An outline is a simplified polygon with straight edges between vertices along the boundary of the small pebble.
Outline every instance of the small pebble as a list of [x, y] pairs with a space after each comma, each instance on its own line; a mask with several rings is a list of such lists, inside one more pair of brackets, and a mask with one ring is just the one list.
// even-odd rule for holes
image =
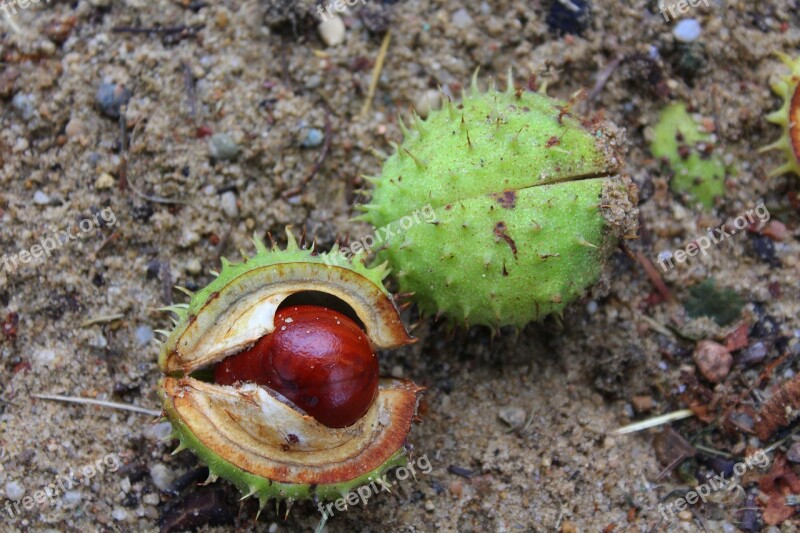
[[238, 154], [240, 149], [238, 145], [231, 136], [225, 133], [216, 133], [209, 138], [209, 149], [211, 157], [220, 160], [233, 160]]
[[135, 342], [139, 347], [143, 347], [147, 345], [151, 342], [154, 337], [154, 332], [151, 326], [147, 325], [142, 325], [137, 327], [134, 333]]
[[142, 501], [147, 505], [156, 506], [160, 503], [160, 498], [157, 494], [153, 493], [147, 493], [142, 497]]
[[402, 378], [404, 372], [402, 366], [398, 365], [394, 365], [396, 366], [393, 366], [390, 373], [391, 373], [392, 377], [398, 378]]
[[62, 500], [66, 506], [71, 506], [76, 505], [81, 502], [82, 498], [81, 492], [78, 490], [69, 490], [64, 493]]
[[25, 495], [25, 489], [19, 482], [11, 481], [6, 483], [4, 488], [6, 497], [14, 501], [19, 501]]
[[56, 354], [54, 350], [50, 349], [44, 349], [34, 352], [32, 357], [33, 361], [36, 365], [49, 367], [55, 362], [56, 358]]
[[106, 116], [116, 119], [120, 117], [120, 107], [125, 105], [129, 102], [131, 95], [130, 91], [122, 85], [111, 83], [101, 83], [96, 94], [96, 102], [100, 109]]
[[81, 120], [76, 118], [72, 118], [67, 124], [65, 128], [65, 132], [69, 139], [75, 139], [81, 136], [85, 133], [85, 125]]
[[117, 521], [123, 521], [127, 520], [127, 513], [123, 508], [119, 507], [115, 507], [111, 514], [113, 518]]
[[451, 20], [454, 27], [461, 28], [465, 28], [470, 26], [473, 24], [473, 20], [468, 11], [463, 8], [461, 8], [454, 12]]
[[787, 452], [786, 456], [789, 461], [793, 463], [800, 463], [800, 442], [794, 442], [791, 446]]
[[150, 474], [154, 484], [160, 491], [167, 491], [171, 485], [175, 477], [174, 473], [167, 468], [164, 464], [157, 463], [150, 466]]
[[756, 342], [747, 348], [738, 356], [737, 361], [738, 364], [748, 366], [760, 362], [766, 357], [768, 351], [766, 345], [762, 342]]
[[733, 360], [732, 356], [725, 346], [710, 340], [703, 340], [698, 343], [693, 356], [696, 365], [703, 376], [709, 381], [713, 383], [718, 383], [724, 380], [730, 370]]
[[324, 43], [329, 47], [337, 46], [345, 41], [346, 30], [345, 26], [341, 18], [337, 16], [333, 16], [319, 24], [318, 31]]
[[302, 137], [301, 146], [308, 148], [316, 147], [322, 144], [324, 139], [324, 135], [322, 131], [316, 128], [312, 128], [305, 130], [305, 135]]
[[677, 40], [688, 43], [697, 40], [702, 33], [702, 28], [699, 22], [696, 19], [690, 18], [681, 20], [674, 26], [673, 33]]
[[425, 509], [429, 512], [433, 512], [435, 509], [435, 505], [432, 501], [428, 500], [427, 499], [424, 505]]
[[425, 91], [415, 100], [414, 107], [418, 115], [422, 118], [427, 118], [431, 111], [439, 108], [441, 103], [441, 95], [438, 90], [430, 89]]
[[105, 349], [108, 345], [107, 340], [103, 334], [98, 333], [98, 334], [89, 340], [89, 345], [94, 348], [99, 349]]
[[785, 225], [781, 222], [777, 220], [771, 220], [767, 226], [762, 233], [774, 241], [779, 242], [783, 242], [790, 235]]
[[188, 260], [185, 267], [187, 272], [194, 275], [201, 273], [202, 269], [202, 265], [198, 258], [193, 258]]
[[12, 98], [12, 107], [18, 112], [22, 119], [29, 121], [34, 119], [37, 115], [35, 101], [35, 97], [31, 94], [19, 92]]
[[238, 218], [239, 212], [238, 208], [236, 195], [231, 191], [227, 191], [221, 195], [220, 202], [220, 206], [224, 214], [229, 218], [234, 219]]
[[40, 205], [46, 205], [50, 203], [50, 199], [48, 195], [41, 190], [37, 190], [34, 194], [33, 199], [34, 203]]
[[527, 416], [525, 410], [519, 407], [511, 406], [501, 408], [498, 412], [498, 417], [512, 428], [520, 428], [525, 424]]
[[172, 426], [170, 422], [159, 422], [161, 423], [147, 424], [142, 431], [142, 435], [149, 440], [156, 441], [161, 441], [166, 439], [172, 432]]
[[647, 395], [638, 395], [633, 397], [631, 401], [634, 411], [639, 414], [648, 412], [648, 411], [652, 410], [654, 404], [652, 396]]
[[106, 173], [102, 173], [97, 179], [95, 183], [95, 188], [99, 190], [105, 190], [113, 188], [115, 184], [115, 180], [110, 174]]
[[131, 483], [129, 478], [128, 477], [124, 477], [120, 482], [120, 488], [123, 492], [128, 493], [130, 492], [131, 488]]

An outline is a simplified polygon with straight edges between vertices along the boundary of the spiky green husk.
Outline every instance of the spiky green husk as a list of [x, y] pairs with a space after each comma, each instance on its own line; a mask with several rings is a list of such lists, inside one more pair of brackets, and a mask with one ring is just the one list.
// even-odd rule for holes
[[[158, 391], [167, 418], [173, 426], [171, 438], [179, 439], [180, 443], [174, 454], [188, 448], [209, 468], [209, 481], [213, 481], [220, 477], [232, 483], [247, 497], [257, 497], [262, 509], [269, 499], [285, 500], [290, 504], [295, 501], [312, 498], [319, 500], [334, 500], [363, 485], [375, 481], [382, 482], [385, 473], [392, 468], [408, 464], [405, 448], [401, 447], [377, 468], [341, 483], [329, 484], [282, 483], [246, 472], [223, 458], [203, 444], [180, 417], [170, 396], [166, 393], [163, 379], [159, 382]], [[235, 264], [222, 257], [222, 269], [209, 285], [195, 293], [182, 289], [191, 298], [189, 303], [170, 306], [162, 309], [173, 313], [178, 317], [173, 319], [175, 326], [172, 332], [159, 331], [168, 337], [184, 329], [209, 300], [228, 287], [230, 283], [247, 272], [273, 265], [285, 265], [293, 263], [312, 263], [348, 269], [365, 277], [391, 299], [391, 295], [381, 283], [388, 273], [386, 264], [370, 268], [363, 265], [363, 254], [357, 254], [350, 259], [341, 253], [337, 244], [327, 253], [316, 253], [312, 247], [308, 249], [299, 247], [291, 230], [287, 228], [287, 249], [279, 249], [276, 245], [269, 250], [257, 236], [253, 240], [257, 254], [250, 258], [242, 251], [244, 261]], [[169, 353], [168, 342], [162, 348], [159, 358], [159, 366], [164, 370]]]
[[248, 473], [225, 460], [201, 443], [188, 427], [183, 422], [175, 410], [171, 398], [164, 393], [163, 383], [159, 383], [159, 395], [167, 417], [173, 427], [171, 438], [178, 439], [180, 443], [176, 452], [189, 448], [209, 469], [209, 480], [213, 481], [219, 478], [226, 479], [237, 487], [243, 494], [243, 498], [254, 497], [258, 499], [262, 509], [269, 500], [286, 500], [290, 502], [314, 498], [320, 500], [334, 500], [346, 495], [358, 487], [383, 478], [387, 471], [394, 467], [407, 465], [407, 456], [404, 447], [398, 450], [378, 468], [346, 482], [336, 484], [318, 485], [281, 483]]
[[[725, 167], [720, 155], [716, 153], [709, 155], [704, 154], [697, 148], [697, 144], [710, 143], [711, 135], [700, 130], [700, 126], [687, 111], [684, 103], [675, 103], [662, 110], [651, 144], [651, 151], [656, 157], [666, 158], [673, 173], [670, 183], [672, 190], [681, 193], [687, 193], [698, 200], [707, 207], [713, 206], [714, 199], [724, 194]], [[690, 153], [681, 155], [681, 146]]]
[[791, 172], [800, 177], [800, 57], [793, 59], [784, 53], [776, 52], [777, 56], [789, 67], [790, 73], [786, 76], [780, 78], [771, 84], [773, 91], [784, 99], [782, 106], [777, 110], [767, 115], [767, 120], [782, 127], [783, 135], [776, 141], [760, 149], [760, 152], [778, 149], [784, 153], [786, 160], [782, 165], [770, 171], [768, 175], [772, 177]]
[[425, 122], [416, 117], [414, 131], [404, 129], [405, 141], [385, 163], [381, 177], [376, 179], [372, 202], [364, 208], [363, 219], [378, 227], [388, 226], [399, 233], [377, 254], [381, 261], [388, 260], [403, 292], [411, 292], [423, 313], [445, 315], [457, 323], [495, 328], [507, 325], [521, 326], [552, 313], [560, 311], [600, 278], [606, 258], [621, 233], [620, 227], [608, 224], [603, 212], [610, 188], [627, 188], [619, 173], [621, 141], [609, 127], [592, 125], [585, 127], [567, 112], [570, 105], [537, 93], [513, 91], [481, 93], [474, 87], [458, 106], [448, 102], [443, 110], [432, 112]]

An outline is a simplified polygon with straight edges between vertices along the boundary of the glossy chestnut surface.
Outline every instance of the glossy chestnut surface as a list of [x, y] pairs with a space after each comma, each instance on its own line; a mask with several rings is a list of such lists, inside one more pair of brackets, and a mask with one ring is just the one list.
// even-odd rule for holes
[[275, 318], [275, 330], [257, 341], [251, 348], [221, 361], [215, 369], [215, 383], [231, 386], [237, 382], [254, 382], [280, 393], [321, 423], [331, 427], [345, 427], [353, 424], [365, 414], [375, 399], [378, 390], [379, 366], [366, 334], [353, 320], [339, 313], [323, 307], [308, 305], [300, 305], [279, 309]]

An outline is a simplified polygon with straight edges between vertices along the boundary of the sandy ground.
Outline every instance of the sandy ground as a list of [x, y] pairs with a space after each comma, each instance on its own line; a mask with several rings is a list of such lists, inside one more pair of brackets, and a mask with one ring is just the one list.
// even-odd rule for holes
[[[781, 157], [755, 151], [780, 134], [763, 116], [780, 104], [766, 82], [783, 68], [770, 52], [797, 54], [800, 44], [797, 0], [713, 2], [680, 18], [696, 17], [704, 28], [694, 50], [701, 62], [685, 69], [671, 29], [651, 2], [595, 1], [590, 29], [583, 36], [557, 35], [545, 23], [549, 1], [441, 2], [413, 1], [362, 7], [389, 15], [392, 38], [371, 111], [359, 118], [382, 36], [367, 29], [356, 8], [346, 17], [346, 42], [331, 48], [322, 42], [314, 24], [302, 19], [271, 28], [281, 17], [264, 18], [268, 2], [78, 1], [33, 4], [0, 24], [0, 249], [14, 255], [63, 230], [76, 234], [48, 257], [11, 269], [0, 266], [0, 316], [8, 324], [0, 344], [0, 531], [150, 531], [195, 494], [222, 494], [220, 518], [241, 530], [310, 531], [320, 518], [312, 503], [296, 503], [286, 518], [269, 504], [255, 524], [253, 504], [239, 509], [234, 488], [224, 482], [171, 495], [158, 489], [199, 465], [188, 451], [172, 457], [150, 415], [31, 399], [33, 392], [112, 400], [156, 410], [157, 346], [148, 340], [150, 330], [169, 327], [159, 307], [185, 297], [169, 289], [172, 283], [198, 289], [208, 283], [221, 255], [236, 257], [253, 232], [281, 234], [285, 224], [304, 229], [326, 249], [339, 234], [364, 235], [370, 228], [349, 220], [364, 174], [377, 174], [380, 162], [371, 149], [386, 152], [401, 136], [396, 118], [438, 86], [456, 95], [476, 67], [504, 84], [511, 66], [521, 87], [532, 73], [549, 82], [549, 93], [565, 99], [581, 88], [591, 89], [615, 58], [626, 57], [581, 110], [604, 115], [628, 131], [628, 171], [642, 188], [643, 240], [629, 245], [650, 259], [763, 202], [788, 227], [788, 236], [774, 247], [780, 268], [757, 258], [750, 236], [741, 235], [663, 276], [679, 303], [690, 286], [711, 276], [746, 299], [744, 317], [753, 323], [767, 313], [788, 338], [799, 332], [798, 213], [790, 207], [786, 191], [797, 190], [796, 177], [765, 178]], [[718, 338], [728, 332], [686, 317], [680, 304], [652, 303], [653, 288], [639, 265], [620, 252], [611, 260], [608, 295], [575, 303], [565, 315], [492, 340], [483, 329], [451, 334], [441, 324], [416, 324], [417, 345], [381, 356], [382, 371], [410, 378], [429, 388], [422, 421], [409, 436], [416, 455], [429, 458], [432, 470], [328, 521], [327, 531], [600, 531], [695, 530], [701, 526], [691, 515], [660, 526], [657, 504], [677, 481], [664, 480], [648, 433], [611, 437], [608, 431], [633, 420], [632, 397], [651, 396], [653, 415], [684, 408], [679, 395], [686, 372], [694, 374], [690, 344], [655, 330], [653, 321]], [[717, 124], [719, 142], [731, 166], [725, 198], [710, 212], [680, 201], [666, 189], [666, 176], [646, 148], [660, 107], [680, 99]], [[124, 85], [132, 94], [125, 113], [131, 144], [124, 175], [120, 162], [120, 123], [98, 110], [96, 90], [104, 82]], [[80, 484], [18, 514], [2, 506], [34, 493], [73, 471]], [[744, 499], [734, 497], [698, 511], [709, 531], [731, 530]], [[211, 159], [205, 132], [226, 133], [242, 148], [235, 160]], [[312, 128], [324, 132], [330, 121], [329, 150], [313, 180], [303, 184], [324, 146], [302, 147]], [[183, 33], [114, 33], [113, 27], [155, 27], [187, 26]], [[106, 467], [85, 480], [80, 471], [99, 460]], [[793, 358], [775, 379], [790, 377], [797, 366]], [[715, 444], [733, 449], [738, 439], [728, 437]], [[702, 427], [676, 425], [688, 435]], [[382, 22], [375, 12], [365, 19], [372, 25]], [[767, 362], [780, 355], [770, 346]], [[737, 370], [737, 381], [753, 377]]]

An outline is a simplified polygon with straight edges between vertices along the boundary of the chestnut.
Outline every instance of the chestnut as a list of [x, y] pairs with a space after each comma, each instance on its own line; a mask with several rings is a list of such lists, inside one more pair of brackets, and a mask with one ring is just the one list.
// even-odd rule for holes
[[260, 338], [251, 348], [224, 360], [215, 367], [215, 384], [232, 385], [238, 382], [253, 382], [267, 387], [281, 394], [319, 422], [329, 427], [340, 428], [352, 425], [366, 413], [377, 395], [379, 376], [379, 364], [365, 333], [353, 320], [342, 314], [324, 307], [309, 305], [302, 305], [279, 309], [276, 314], [274, 331]]

